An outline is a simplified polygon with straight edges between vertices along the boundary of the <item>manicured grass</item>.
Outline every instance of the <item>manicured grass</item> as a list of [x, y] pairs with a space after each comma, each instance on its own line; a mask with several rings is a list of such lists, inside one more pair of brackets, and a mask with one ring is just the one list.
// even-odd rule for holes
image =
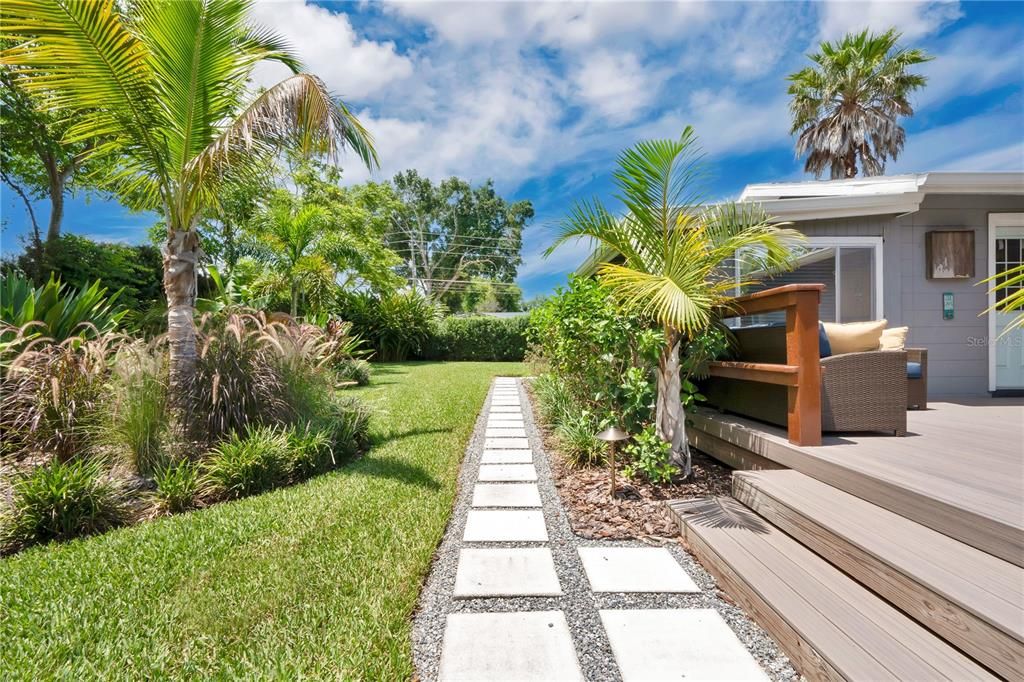
[[297, 486], [62, 545], [43, 546], [0, 561], [0, 668], [5, 678], [209, 678], [262, 677], [396, 680], [411, 678], [410, 615], [453, 503], [459, 465], [492, 376], [523, 374], [524, 366], [517, 363], [410, 363], [375, 366], [374, 383], [357, 393], [374, 408], [372, 450], [365, 459]]

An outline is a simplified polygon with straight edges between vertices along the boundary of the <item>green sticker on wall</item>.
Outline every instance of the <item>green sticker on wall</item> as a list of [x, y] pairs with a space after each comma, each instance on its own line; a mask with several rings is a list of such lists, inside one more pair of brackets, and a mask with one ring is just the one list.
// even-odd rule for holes
[[954, 319], [954, 296], [952, 292], [943, 292], [943, 320], [950, 320]]

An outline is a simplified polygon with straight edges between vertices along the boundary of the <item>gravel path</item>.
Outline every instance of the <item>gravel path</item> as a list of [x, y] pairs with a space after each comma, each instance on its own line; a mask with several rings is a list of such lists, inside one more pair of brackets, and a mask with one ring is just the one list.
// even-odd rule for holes
[[[479, 599], [453, 599], [453, 592], [462, 538], [484, 445], [484, 435], [491, 399], [490, 395], [479, 417], [462, 466], [458, 498], [445, 535], [437, 551], [431, 572], [422, 591], [412, 630], [414, 664], [421, 680], [430, 681], [437, 679], [447, 614], [461, 612], [540, 611], [563, 611], [568, 623], [582, 671], [587, 681], [621, 680], [598, 610], [613, 608], [712, 608], [720, 614], [772, 680], [792, 680], [797, 675], [775, 643], [738, 608], [720, 599], [713, 579], [679, 543], [670, 544], [666, 547], [702, 590], [697, 594], [614, 594], [592, 593], [576, 547], [599, 546], [643, 547], [648, 545], [635, 541], [599, 541], [583, 539], [573, 533], [553, 483], [549, 463], [522, 381], [517, 381], [526, 432], [533, 450], [539, 488], [555, 567], [563, 593], [561, 597], [507, 597]], [[514, 543], [474, 544], [474, 546], [517, 547]], [[536, 546], [535, 542], [520, 546]]]

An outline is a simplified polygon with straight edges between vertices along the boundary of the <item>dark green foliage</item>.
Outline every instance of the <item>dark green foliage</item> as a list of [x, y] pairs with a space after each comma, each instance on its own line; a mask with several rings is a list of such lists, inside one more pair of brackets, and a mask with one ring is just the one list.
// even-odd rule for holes
[[334, 370], [339, 380], [343, 382], [353, 381], [362, 386], [369, 384], [371, 376], [371, 366], [367, 361], [360, 359], [350, 358], [341, 361], [335, 365]]
[[626, 475], [632, 478], [642, 476], [654, 483], [668, 483], [680, 472], [679, 468], [671, 463], [671, 444], [663, 440], [657, 435], [654, 425], [648, 425], [643, 431], [635, 435], [633, 440], [625, 449], [626, 455], [632, 460], [625, 468]]
[[555, 431], [560, 450], [571, 466], [580, 467], [602, 464], [605, 460], [607, 447], [605, 443], [596, 438], [596, 434], [605, 426], [590, 412], [586, 410], [573, 410], [563, 415], [562, 419], [556, 426]]
[[501, 361], [520, 361], [525, 357], [529, 317], [500, 318], [483, 316], [475, 317], [453, 317], [444, 318], [437, 326], [431, 339], [426, 345], [424, 355], [427, 359], [450, 360]]
[[412, 291], [399, 293], [378, 295], [369, 292], [343, 293], [338, 297], [337, 312], [341, 318], [352, 323], [354, 333], [364, 340], [375, 351], [374, 359], [381, 361], [403, 360], [422, 355], [433, 333], [434, 327], [442, 315], [440, 307], [422, 295]]
[[126, 516], [126, 509], [121, 492], [116, 485], [104, 478], [103, 468], [97, 460], [80, 459], [64, 462], [56, 459], [14, 477], [12, 488], [12, 507], [0, 519], [0, 549], [11, 551], [33, 544], [102, 532], [123, 522]]
[[338, 463], [368, 449], [370, 445], [369, 436], [369, 423], [370, 411], [358, 399], [350, 397], [337, 397], [328, 404], [324, 412], [317, 417], [313, 425], [328, 434], [331, 449]]
[[316, 428], [312, 424], [308, 424], [303, 427], [295, 428], [288, 431], [288, 471], [291, 478], [296, 481], [301, 480], [330, 469], [337, 465], [338, 460], [334, 455], [332, 444], [332, 432], [325, 428]]
[[153, 477], [155, 488], [153, 495], [159, 509], [163, 512], [169, 514], [180, 513], [193, 508], [196, 504], [201, 491], [202, 480], [200, 467], [194, 462], [188, 459], [182, 459], [175, 462], [168, 462], [155, 469]]
[[18, 260], [19, 265], [38, 284], [44, 283], [52, 274], [73, 287], [81, 287], [98, 280], [111, 291], [120, 291], [119, 303], [136, 314], [164, 301], [162, 282], [163, 271], [162, 258], [158, 249], [151, 245], [128, 245], [116, 243], [94, 241], [74, 234], [62, 234], [58, 240], [48, 245], [43, 269], [33, 269], [29, 254], [21, 255]]
[[256, 427], [243, 437], [234, 432], [203, 458], [203, 482], [207, 493], [215, 499], [235, 499], [270, 490], [284, 482], [288, 477], [290, 460], [288, 433], [283, 429], [272, 427]]

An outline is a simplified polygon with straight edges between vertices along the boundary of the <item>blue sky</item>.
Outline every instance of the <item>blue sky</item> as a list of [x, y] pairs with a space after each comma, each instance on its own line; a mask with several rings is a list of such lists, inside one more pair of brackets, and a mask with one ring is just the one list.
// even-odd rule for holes
[[[866, 27], [881, 31], [893, 25], [904, 33], [904, 43], [925, 48], [938, 58], [923, 68], [931, 84], [915, 98], [916, 115], [904, 123], [908, 133], [905, 152], [887, 171], [1024, 170], [1024, 3], [950, 2], [570, 3], [340, 3], [297, 1], [257, 3], [253, 18], [285, 35], [308, 66], [354, 109], [375, 136], [383, 167], [378, 180], [410, 167], [435, 178], [456, 174], [476, 182], [492, 177], [506, 196], [533, 200], [538, 216], [526, 232], [519, 281], [528, 297], [552, 290], [586, 256], [588, 244], [566, 245], [547, 260], [540, 256], [551, 240], [555, 224], [575, 200], [593, 197], [609, 199], [615, 155], [640, 138], [677, 136], [686, 124], [694, 125], [707, 153], [712, 173], [709, 190], [712, 199], [737, 195], [746, 183], [805, 178], [789, 135], [785, 75], [802, 67], [817, 41]], [[76, 197], [68, 204], [64, 229], [96, 238], [141, 242], [153, 216], [132, 214], [114, 202]], [[21, 202], [4, 186], [1, 197], [3, 252], [16, 248], [27, 222]], [[259, 68], [256, 80], [268, 83], [284, 75], [275, 64]], [[346, 167], [345, 182], [360, 182], [369, 176], [351, 160]], [[36, 206], [44, 221], [48, 204]]]

